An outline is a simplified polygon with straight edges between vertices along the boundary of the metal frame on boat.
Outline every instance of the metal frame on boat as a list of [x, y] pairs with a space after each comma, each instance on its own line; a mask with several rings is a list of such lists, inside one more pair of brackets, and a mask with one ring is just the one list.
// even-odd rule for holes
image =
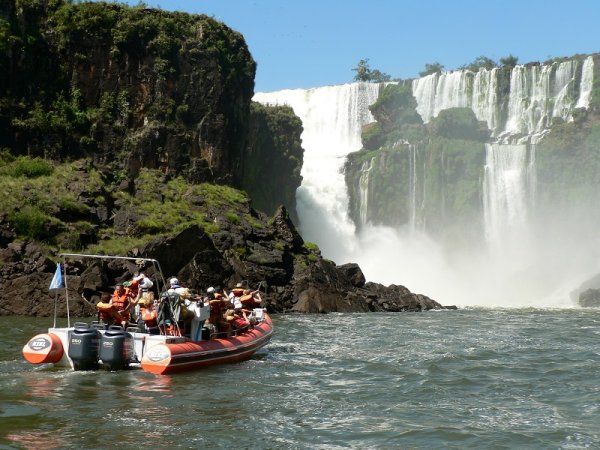
[[[209, 366], [246, 360], [269, 342], [273, 333], [272, 320], [264, 308], [253, 308], [253, 314], [256, 318], [256, 323], [235, 335], [196, 340], [182, 336], [177, 323], [174, 335], [165, 334], [165, 327], [161, 327], [161, 334], [153, 335], [134, 327], [106, 326], [93, 320], [91, 324], [79, 322], [72, 325], [69, 313], [68, 282], [66, 273], [67, 259], [74, 258], [87, 258], [113, 260], [129, 260], [137, 263], [151, 266], [157, 283], [156, 289], [159, 293], [167, 291], [167, 285], [159, 262], [154, 259], [116, 256], [63, 253], [61, 256], [63, 263], [61, 270], [60, 262], [49, 290], [64, 289], [67, 309], [67, 327], [56, 327], [57, 316], [58, 292], [55, 296], [54, 325], [46, 332], [35, 336], [23, 347], [24, 359], [33, 364], [43, 364], [48, 363], [77, 370], [89, 370], [103, 367], [112, 370], [131, 368], [139, 368], [152, 373], [163, 374], [196, 369]], [[168, 295], [160, 300], [168, 301]]]

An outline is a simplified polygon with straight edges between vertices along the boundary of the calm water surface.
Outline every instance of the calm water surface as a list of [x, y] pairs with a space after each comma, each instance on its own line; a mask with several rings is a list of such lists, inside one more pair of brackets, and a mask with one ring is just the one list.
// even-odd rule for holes
[[115, 372], [74, 372], [27, 365], [19, 352], [28, 339], [52, 324], [50, 319], [0, 318], [0, 336], [4, 344], [0, 350], [0, 448], [229, 448], [252, 449], [430, 449], [499, 448], [564, 449], [600, 448], [600, 310], [538, 310], [467, 309], [424, 313], [378, 314], [284, 315], [274, 316], [275, 338], [250, 361], [173, 376], [160, 376], [137, 371]]

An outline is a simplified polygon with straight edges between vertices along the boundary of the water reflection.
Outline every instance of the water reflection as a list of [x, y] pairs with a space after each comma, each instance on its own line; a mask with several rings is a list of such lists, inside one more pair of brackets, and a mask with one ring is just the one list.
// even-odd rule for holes
[[138, 391], [145, 392], [162, 393], [167, 394], [171, 392], [172, 388], [172, 383], [173, 381], [171, 376], [163, 375], [159, 375], [143, 374], [147, 376], [137, 378], [136, 383], [135, 390]]
[[33, 399], [56, 399], [62, 397], [63, 395], [64, 382], [62, 374], [54, 374], [35, 372], [30, 372], [21, 374], [26, 390], [28, 396]]
[[19, 448], [35, 450], [47, 450], [67, 447], [67, 443], [60, 434], [53, 430], [52, 431], [26, 430], [21, 430], [7, 435], [7, 440], [18, 445]]

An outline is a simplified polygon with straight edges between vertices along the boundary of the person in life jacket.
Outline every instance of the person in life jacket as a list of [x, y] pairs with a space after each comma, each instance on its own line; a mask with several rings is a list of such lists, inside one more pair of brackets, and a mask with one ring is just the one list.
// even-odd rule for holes
[[247, 330], [249, 328], [250, 324], [246, 314], [243, 310], [236, 311], [229, 309], [225, 314], [225, 320], [229, 323], [231, 327], [236, 333], [240, 333]]
[[171, 277], [169, 280], [169, 288], [167, 292], [171, 300], [177, 302], [171, 304], [173, 312], [173, 320], [183, 327], [183, 335], [189, 334], [191, 321], [194, 315], [189, 309], [191, 294], [189, 288], [183, 287], [180, 282], [176, 277]]
[[242, 283], [237, 283], [235, 287], [231, 289], [228, 297], [231, 304], [234, 310], [241, 310], [242, 306], [241, 298], [244, 293], [244, 289]]
[[221, 300], [221, 295], [217, 295], [215, 288], [211, 286], [207, 290], [207, 295], [206, 297], [210, 306], [210, 316], [209, 321], [215, 328], [215, 334], [221, 333], [220, 326], [222, 323], [222, 315], [224, 310], [223, 303]]
[[125, 288], [124, 283], [120, 282], [116, 284], [115, 289], [111, 298], [110, 303], [119, 316], [119, 319], [121, 326], [126, 327], [129, 322], [130, 316], [129, 308], [132, 303], [132, 294], [130, 290]]
[[160, 331], [158, 323], [158, 314], [157, 309], [155, 304], [154, 293], [151, 291], [144, 293], [137, 303], [140, 305], [140, 316], [144, 323], [146, 332], [153, 335], [160, 334]]
[[184, 300], [188, 311], [191, 315], [190, 328], [190, 338], [195, 341], [202, 340], [201, 333], [204, 322], [209, 319], [211, 310], [209, 301], [194, 291], [190, 291], [190, 296]]
[[132, 298], [130, 305], [130, 310], [133, 309], [133, 318], [136, 322], [140, 317], [140, 308], [139, 301], [145, 293], [149, 292], [152, 287], [153, 287], [153, 283], [143, 272], [133, 277], [132, 281], [124, 283], [125, 286], [129, 288]]
[[96, 307], [98, 311], [98, 320], [103, 324], [110, 326], [116, 323], [120, 322], [120, 317], [110, 302], [111, 300], [111, 294], [107, 292], [102, 293], [100, 300], [97, 304]]

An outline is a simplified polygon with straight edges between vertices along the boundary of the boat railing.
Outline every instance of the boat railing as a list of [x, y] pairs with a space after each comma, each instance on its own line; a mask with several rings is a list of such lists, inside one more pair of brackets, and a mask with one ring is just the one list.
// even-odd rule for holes
[[[49, 290], [55, 292], [54, 324], [53, 327], [56, 328], [56, 322], [58, 314], [58, 310], [57, 306], [58, 300], [58, 292], [64, 290], [64, 294], [66, 302], [67, 327], [71, 326], [70, 310], [69, 303], [69, 295], [67, 271], [69, 265], [68, 261], [80, 259], [117, 260], [133, 261], [138, 265], [147, 264], [152, 267], [156, 281], [160, 284], [157, 286], [158, 292], [162, 292], [160, 286], [166, 287], [166, 282], [159, 261], [152, 258], [132, 257], [108, 255], [82, 254], [74, 253], [60, 253], [59, 257], [62, 261], [62, 266], [57, 263], [57, 270], [53, 279]], [[53, 284], [57, 282], [56, 286]]]

